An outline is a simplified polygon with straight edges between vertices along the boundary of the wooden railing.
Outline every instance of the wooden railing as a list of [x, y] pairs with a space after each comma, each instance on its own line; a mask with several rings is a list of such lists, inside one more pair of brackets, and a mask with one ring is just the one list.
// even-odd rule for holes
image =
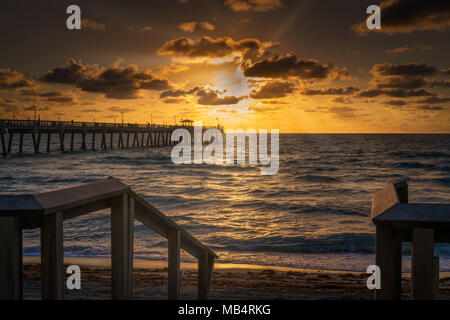
[[156, 208], [131, 190], [131, 188], [117, 179], [110, 178], [106, 181], [35, 195], [0, 195], [0, 299], [23, 299], [22, 273], [22, 230], [41, 228], [42, 299], [63, 299], [63, 221], [68, 219], [109, 208], [111, 209], [111, 245], [112, 299], [132, 299], [132, 289], [134, 222], [135, 218], [165, 238], [169, 240], [168, 261], [168, 299], [176, 299], [180, 298], [180, 250], [182, 249], [198, 259], [198, 299], [207, 299], [215, 260], [217, 255]]
[[450, 243], [450, 204], [442, 203], [408, 203], [408, 185], [406, 181], [401, 181], [389, 185], [373, 195], [372, 206], [372, 220], [376, 227], [376, 265], [381, 269], [381, 287], [375, 291], [375, 299], [386, 300], [402, 299], [402, 242], [411, 242], [411, 265], [412, 299], [434, 299], [438, 298], [439, 276], [439, 257], [434, 255], [434, 243]]

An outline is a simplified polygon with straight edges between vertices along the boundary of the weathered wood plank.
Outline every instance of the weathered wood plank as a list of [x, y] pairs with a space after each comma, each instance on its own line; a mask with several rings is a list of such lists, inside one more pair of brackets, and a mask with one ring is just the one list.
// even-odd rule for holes
[[168, 296], [169, 300], [178, 300], [180, 297], [180, 258], [181, 240], [180, 231], [176, 229], [173, 229], [169, 231], [168, 243]]
[[41, 260], [42, 282], [42, 298], [45, 300], [59, 300], [63, 299], [63, 283], [64, 279], [63, 274], [63, 215], [60, 211], [53, 214], [44, 216], [41, 231]]
[[432, 229], [424, 229], [416, 228], [413, 230], [412, 245], [411, 247], [412, 251], [411, 255], [412, 263], [412, 267], [411, 271], [412, 275], [412, 298], [415, 300], [428, 300], [433, 299], [435, 290], [434, 279], [434, 233]]
[[376, 265], [380, 267], [381, 273], [381, 289], [375, 290], [375, 298], [378, 300], [397, 300], [401, 299], [401, 282], [402, 260], [402, 242], [398, 237], [394, 229], [389, 227], [377, 226], [376, 229]]
[[427, 204], [411, 203], [407, 204], [399, 203], [388, 209], [383, 213], [374, 218], [373, 221], [376, 224], [394, 224], [399, 227], [410, 228], [427, 228], [431, 227], [450, 228], [450, 204]]
[[128, 194], [125, 193], [112, 199], [111, 216], [111, 255], [112, 277], [112, 299], [119, 300], [127, 299], [128, 293], [127, 280], [129, 279], [128, 274], [128, 204]]
[[17, 300], [22, 299], [22, 233], [19, 224], [19, 219], [16, 217], [0, 217], [0, 300]]
[[208, 255], [207, 250], [203, 249], [199, 251], [198, 258], [198, 296], [199, 300], [205, 300], [208, 298], [209, 288], [209, 276]]
[[43, 208], [45, 213], [47, 214], [72, 208], [86, 204], [95, 201], [112, 197], [128, 191], [130, 187], [124, 184], [119, 179], [108, 179], [110, 180], [60, 190], [39, 194], [34, 196]]

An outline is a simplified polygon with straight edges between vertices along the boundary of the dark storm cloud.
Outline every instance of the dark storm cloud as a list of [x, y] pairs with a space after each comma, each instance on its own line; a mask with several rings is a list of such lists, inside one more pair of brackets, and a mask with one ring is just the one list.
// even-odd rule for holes
[[[450, 28], [450, 1], [446, 0], [387, 0], [380, 3], [381, 15], [381, 29], [375, 31], [389, 34], [400, 33], [409, 33], [416, 30], [431, 30], [442, 31]], [[354, 30], [361, 34], [369, 33], [374, 31], [368, 29], [365, 21], [357, 25], [353, 26]]]
[[139, 90], [152, 90], [159, 91], [171, 89], [168, 81], [155, 78], [149, 70], [140, 70], [136, 65], [121, 66], [117, 64], [104, 68], [96, 66], [88, 67], [73, 59], [70, 59], [65, 66], [59, 67], [49, 71], [39, 79], [45, 82], [69, 84], [75, 85], [83, 91], [87, 92], [104, 94], [107, 98], [118, 99], [135, 99], [139, 97]]
[[433, 66], [429, 66], [425, 64], [412, 63], [400, 65], [396, 64], [385, 63], [383, 64], [375, 64], [370, 72], [376, 76], [430, 76], [436, 73], [439, 70]]
[[173, 89], [165, 91], [160, 94], [160, 98], [175, 97], [179, 97], [188, 95], [193, 94], [202, 89], [199, 87], [194, 87], [193, 89], [189, 90], [177, 90]]
[[44, 101], [58, 103], [67, 104], [71, 104], [75, 103], [75, 98], [72, 92], [53, 91], [43, 92], [38, 92], [35, 90], [22, 90], [21, 93], [24, 96], [31, 97], [26, 99], [29, 101]]
[[316, 95], [352, 95], [359, 90], [358, 88], [348, 86], [350, 87], [342, 88], [337, 88], [317, 89], [308, 89], [303, 91], [302, 94], [305, 95], [311, 96]]
[[274, 43], [268, 42], [262, 42], [257, 39], [245, 39], [236, 41], [229, 37], [220, 37], [216, 39], [206, 36], [196, 41], [188, 38], [181, 38], [167, 41], [157, 52], [160, 55], [167, 55], [180, 56], [192, 58], [206, 57], [211, 58], [220, 58], [232, 56], [234, 53], [247, 54], [251, 52], [261, 56], [265, 49], [274, 45]]
[[[201, 105], [231, 105], [236, 104], [245, 97], [241, 97], [229, 96], [219, 97], [219, 94], [222, 95], [226, 92], [225, 91], [221, 92], [217, 90], [213, 90], [208, 88], [195, 87], [189, 90], [168, 90], [161, 93], [160, 96], [161, 99], [168, 98], [178, 98], [190, 95], [197, 96], [197, 103]], [[174, 103], [173, 100], [169, 100], [171, 104]]]
[[215, 90], [207, 89], [203, 89], [199, 91], [195, 94], [200, 98], [198, 98], [197, 103], [201, 105], [233, 105], [238, 103], [241, 99], [240, 97], [230, 96], [219, 97], [220, 92]]
[[264, 99], [281, 98], [285, 97], [294, 92], [295, 86], [288, 82], [284, 82], [274, 81], [267, 83], [257, 90], [253, 90], [250, 94], [250, 97], [254, 99]]
[[383, 103], [385, 103], [385, 104], [393, 106], [403, 106], [407, 104], [407, 102], [403, 100], [389, 100]]
[[59, 67], [57, 67], [49, 71], [39, 78], [40, 80], [45, 82], [52, 83], [73, 84], [77, 84], [83, 77], [87, 69], [86, 66], [81, 63], [81, 61], [77, 61], [72, 58], [67, 61], [66, 65]]
[[430, 97], [424, 98], [418, 101], [419, 103], [424, 104], [439, 104], [443, 103], [450, 102], [450, 98], [445, 97], [434, 96]]
[[330, 76], [333, 68], [331, 65], [321, 65], [315, 60], [298, 60], [297, 57], [294, 53], [290, 53], [285, 56], [277, 56], [268, 58], [253, 64], [243, 64], [242, 67], [245, 76], [250, 77], [279, 78], [286, 78], [295, 77], [301, 79], [324, 79]]
[[4, 98], [0, 97], [0, 110], [4, 111], [2, 112], [13, 113], [17, 112], [20, 108], [20, 107], [17, 101], [13, 99], [8, 98]]
[[33, 81], [26, 79], [26, 77], [22, 74], [21, 73], [14, 70], [8, 69], [10, 68], [6, 68], [4, 69], [0, 69], [0, 89], [9, 90], [29, 88], [31, 88], [35, 87], [35, 83]]
[[368, 89], [360, 92], [358, 96], [361, 97], [368, 98], [372, 98], [380, 96], [385, 96], [397, 98], [415, 97], [426, 96], [433, 96], [434, 94], [425, 90], [425, 89], [408, 90], [402, 89]]
[[400, 76], [395, 77], [384, 77], [373, 80], [372, 82], [376, 88], [381, 89], [393, 88], [398, 89], [416, 89], [424, 87], [427, 83], [424, 78], [420, 77], [415, 77], [411, 78]]
[[434, 78], [427, 82], [428, 86], [433, 87], [450, 88], [450, 80], [441, 80]]

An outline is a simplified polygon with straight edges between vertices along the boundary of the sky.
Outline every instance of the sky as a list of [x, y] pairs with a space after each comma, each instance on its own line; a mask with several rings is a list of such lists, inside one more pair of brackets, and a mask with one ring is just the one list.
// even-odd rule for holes
[[[279, 129], [281, 133], [450, 133], [450, 1], [444, 0], [344, 0], [180, 0], [120, 1], [110, 0], [83, 1], [45, 0], [39, 1], [5, 0], [0, 11], [0, 118], [34, 119], [34, 107], [42, 120], [121, 122], [148, 123], [173, 124], [183, 119], [202, 121], [206, 126], [219, 124], [231, 129]], [[68, 5], [80, 6], [82, 22], [81, 30], [69, 30], [66, 25]], [[381, 29], [368, 30], [366, 8], [373, 3], [381, 7]]]

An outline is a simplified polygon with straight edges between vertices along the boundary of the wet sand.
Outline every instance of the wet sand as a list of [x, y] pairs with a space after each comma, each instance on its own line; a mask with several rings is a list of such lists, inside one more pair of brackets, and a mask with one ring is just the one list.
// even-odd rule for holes
[[[246, 265], [216, 264], [211, 285], [210, 299], [353, 299], [364, 300], [373, 299], [373, 291], [366, 288], [367, 273], [362, 273], [341, 271], [309, 270], [289, 268]], [[108, 259], [101, 259], [65, 258], [66, 267], [70, 264], [78, 264], [81, 269], [81, 290], [69, 290], [65, 287], [65, 299], [111, 299], [111, 270], [107, 263]], [[133, 274], [133, 299], [167, 299], [167, 262], [136, 261]], [[39, 257], [25, 257], [24, 262], [24, 299], [40, 299], [40, 270]], [[191, 263], [182, 263], [181, 268], [181, 299], [197, 299], [197, 276], [196, 265]], [[450, 278], [448, 274], [441, 274], [439, 295], [441, 299], [450, 299]], [[403, 294], [407, 299], [410, 295], [411, 282], [408, 274], [405, 274], [403, 285]]]

